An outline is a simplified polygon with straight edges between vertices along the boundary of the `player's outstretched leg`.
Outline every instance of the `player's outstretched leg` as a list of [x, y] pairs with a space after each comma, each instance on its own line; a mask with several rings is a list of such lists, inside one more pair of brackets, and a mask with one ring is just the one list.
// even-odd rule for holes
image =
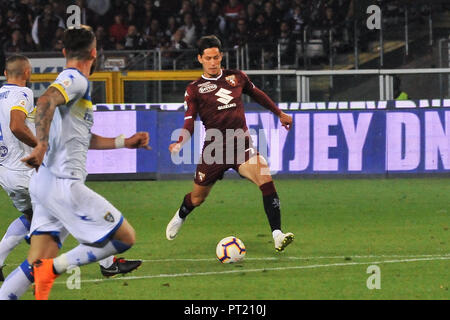
[[266, 161], [261, 155], [256, 155], [238, 167], [238, 171], [241, 176], [245, 177], [257, 185], [262, 192], [264, 209], [271, 229], [276, 251], [281, 252], [294, 240], [294, 234], [289, 232], [284, 234], [281, 229], [281, 219], [280, 200], [276, 191], [272, 178], [270, 174], [270, 170]]
[[45, 300], [49, 297], [51, 289], [56, 278], [61, 274], [67, 271], [70, 266], [80, 266], [101, 260], [117, 253], [122, 253], [131, 248], [135, 241], [135, 231], [125, 219], [122, 224], [111, 239], [104, 243], [102, 247], [83, 244], [79, 245], [73, 249], [53, 259], [38, 259], [33, 262], [33, 272], [35, 283], [35, 296], [37, 300]]
[[123, 252], [129, 249], [131, 245], [122, 242], [118, 240], [111, 240], [104, 245], [104, 247], [94, 247], [83, 244], [79, 245], [73, 249], [53, 259], [38, 259], [33, 262], [33, 272], [35, 283], [35, 296], [36, 300], [47, 300], [50, 294], [55, 279], [61, 274], [67, 271], [70, 266], [83, 265], [97, 261], [113, 254]]
[[204, 186], [194, 183], [193, 189], [191, 193], [186, 194], [180, 207], [175, 214], [168, 224], [166, 228], [166, 238], [169, 240], [174, 240], [186, 219], [189, 214], [197, 207], [201, 205], [205, 200], [208, 195], [214, 184], [213, 180], [210, 185]]
[[263, 184], [259, 187], [263, 195], [263, 201], [266, 214], [271, 228], [275, 246], [276, 251], [280, 252], [284, 250], [294, 239], [294, 234], [289, 232], [284, 234], [281, 230], [281, 222], [280, 201], [274, 185], [273, 181], [271, 181]]
[[193, 211], [195, 207], [192, 202], [191, 193], [184, 196], [182, 204], [168, 224], [166, 228], [166, 238], [169, 240], [174, 240], [189, 213]]

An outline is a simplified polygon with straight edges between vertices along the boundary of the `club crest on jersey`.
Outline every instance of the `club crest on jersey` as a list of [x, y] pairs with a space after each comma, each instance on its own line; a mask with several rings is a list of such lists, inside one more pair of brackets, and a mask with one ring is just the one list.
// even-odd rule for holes
[[107, 212], [105, 216], [104, 217], [105, 220], [109, 222], [113, 223], [115, 220], [113, 216], [110, 212]]
[[69, 87], [71, 85], [72, 81], [69, 79], [65, 79], [67, 80], [63, 80], [62, 83], [65, 88]]
[[236, 77], [235, 75], [232, 75], [225, 77], [225, 81], [226, 79], [227, 83], [233, 87], [237, 86], [237, 82]]
[[201, 183], [205, 178], [205, 174], [201, 172], [198, 172], [198, 179]]

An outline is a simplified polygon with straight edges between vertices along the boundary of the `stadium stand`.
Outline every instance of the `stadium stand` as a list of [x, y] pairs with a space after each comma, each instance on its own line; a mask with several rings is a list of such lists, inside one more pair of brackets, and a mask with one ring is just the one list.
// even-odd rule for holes
[[[365, 5], [367, 1], [344, 0], [206, 0], [147, 0], [143, 1], [89, 0], [1, 0], [0, 23], [0, 37], [2, 56], [14, 52], [37, 52], [50, 51], [59, 52], [61, 48], [60, 38], [67, 15], [65, 11], [68, 5], [75, 4], [81, 8], [81, 22], [92, 26], [97, 34], [99, 51], [122, 50], [162, 50], [161, 69], [189, 69], [194, 67], [195, 51], [191, 50], [202, 35], [214, 33], [220, 37], [224, 44], [233, 54], [239, 55], [238, 48], [245, 48], [246, 64], [247, 69], [272, 69], [276, 68], [317, 69], [332, 67], [338, 69], [352, 68], [355, 43], [358, 47], [362, 62], [373, 58], [372, 52], [376, 54], [376, 34], [367, 32], [365, 18], [355, 14], [355, 6]], [[426, 23], [433, 2], [394, 0], [377, 1], [383, 9], [386, 25], [401, 24], [405, 16], [405, 8], [408, 7], [409, 22], [413, 28], [415, 23]], [[434, 11], [442, 12], [449, 9], [450, 5], [441, 3]], [[398, 43], [386, 43], [398, 49]], [[133, 54], [132, 61], [140, 58]]]

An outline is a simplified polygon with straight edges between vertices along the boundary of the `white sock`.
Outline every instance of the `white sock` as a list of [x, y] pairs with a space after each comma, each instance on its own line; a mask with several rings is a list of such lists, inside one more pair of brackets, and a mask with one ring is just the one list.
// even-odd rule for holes
[[106, 258], [117, 253], [124, 252], [131, 247], [119, 241], [115, 240], [111, 240], [103, 247], [97, 247], [89, 246], [82, 244], [79, 245], [73, 249], [61, 255], [54, 259], [53, 264], [55, 271], [59, 274], [63, 273], [67, 271], [69, 267], [75, 266], [79, 266], [87, 264], [101, 260]]
[[3, 266], [5, 260], [11, 251], [23, 241], [24, 237], [28, 234], [29, 230], [30, 223], [26, 220], [24, 216], [22, 216], [13, 221], [9, 226], [3, 238], [0, 242], [0, 267]]
[[0, 300], [16, 300], [20, 298], [27, 290], [34, 280], [31, 274], [31, 267], [26, 259], [21, 265], [11, 272], [5, 280], [3, 284], [0, 288]]
[[273, 231], [272, 234], [272, 235], [274, 239], [280, 235], [281, 233], [282, 235], [282, 231], [278, 229], [277, 229]]
[[112, 255], [108, 257], [97, 262], [101, 265], [101, 266], [105, 268], [109, 268], [113, 264], [114, 260], [114, 256]]

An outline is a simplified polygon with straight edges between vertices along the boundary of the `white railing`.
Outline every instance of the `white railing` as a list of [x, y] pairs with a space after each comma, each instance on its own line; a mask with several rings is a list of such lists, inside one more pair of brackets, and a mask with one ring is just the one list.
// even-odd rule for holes
[[394, 99], [393, 94], [393, 76], [403, 74], [417, 75], [426, 74], [448, 74], [450, 77], [450, 68], [425, 68], [421, 69], [370, 69], [348, 70], [320, 70], [314, 71], [292, 70], [251, 70], [243, 71], [250, 75], [276, 75], [274, 76], [291, 75], [296, 77], [296, 82], [297, 102], [310, 102], [310, 78], [316, 76], [328, 76], [363, 75], [378, 75], [379, 79], [379, 100], [390, 100]]
[[[310, 102], [310, 80], [312, 77], [325, 76], [333, 77], [334, 76], [342, 76], [369, 75], [378, 76], [379, 92], [379, 100], [381, 101], [394, 99], [393, 78], [396, 75], [403, 75], [407, 74], [411, 75], [438, 74], [442, 75], [445, 74], [450, 78], [450, 68], [425, 68], [421, 69], [370, 69], [348, 70], [319, 70], [315, 71], [299, 70], [242, 70], [250, 76], [277, 76], [278, 91], [281, 91], [281, 77], [286, 76], [295, 76], [296, 86], [296, 98], [297, 102]], [[5, 77], [0, 77], [0, 81], [5, 81]], [[435, 98], [444, 98], [443, 96]]]

